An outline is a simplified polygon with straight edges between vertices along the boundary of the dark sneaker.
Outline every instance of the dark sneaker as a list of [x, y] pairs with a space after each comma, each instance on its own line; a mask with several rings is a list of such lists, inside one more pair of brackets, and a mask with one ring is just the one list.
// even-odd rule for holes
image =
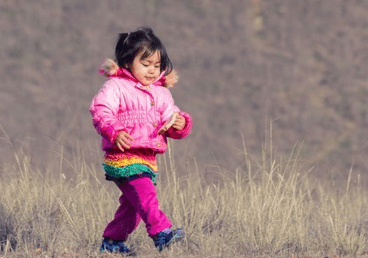
[[182, 239], [184, 236], [184, 232], [181, 228], [173, 230], [169, 228], [166, 229], [156, 235], [152, 238], [154, 242], [156, 248], [160, 251], [161, 251], [166, 247], [167, 247], [172, 243]]
[[135, 256], [135, 254], [129, 249], [128, 249], [124, 243], [124, 241], [118, 241], [106, 238], [104, 238], [100, 248], [100, 252], [104, 252], [106, 251], [112, 253], [117, 253], [124, 254], [128, 256]]

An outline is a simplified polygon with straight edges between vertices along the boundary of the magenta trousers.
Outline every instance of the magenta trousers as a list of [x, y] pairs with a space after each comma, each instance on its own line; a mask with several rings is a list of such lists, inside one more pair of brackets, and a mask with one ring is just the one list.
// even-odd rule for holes
[[121, 197], [119, 199], [120, 205], [117, 210], [114, 218], [107, 226], [102, 236], [108, 238], [115, 240], [120, 240], [125, 241], [128, 237], [128, 235], [134, 231], [142, 220], [144, 221], [149, 236], [152, 237], [167, 228], [172, 227], [171, 223], [164, 213], [160, 210], [157, 195], [156, 189], [149, 177], [143, 177], [124, 183], [123, 183], [118, 186], [122, 193]]

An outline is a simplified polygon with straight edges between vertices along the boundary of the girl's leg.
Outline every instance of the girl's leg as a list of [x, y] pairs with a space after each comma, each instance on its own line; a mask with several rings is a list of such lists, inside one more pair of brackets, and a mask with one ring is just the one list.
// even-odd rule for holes
[[152, 182], [150, 178], [146, 177], [142, 177], [131, 181], [119, 186], [125, 197], [130, 203], [145, 223], [147, 231], [151, 238], [165, 229], [171, 227], [172, 225], [171, 223], [164, 213], [160, 210], [157, 195], [156, 189]]
[[[140, 223], [141, 219], [139, 215], [134, 208], [126, 198], [123, 193], [119, 199], [120, 205], [115, 214], [114, 218], [107, 226], [103, 234], [103, 237], [112, 239], [113, 240], [125, 241], [128, 237], [129, 234], [133, 232]], [[126, 183], [120, 185], [119, 188], [120, 188]]]

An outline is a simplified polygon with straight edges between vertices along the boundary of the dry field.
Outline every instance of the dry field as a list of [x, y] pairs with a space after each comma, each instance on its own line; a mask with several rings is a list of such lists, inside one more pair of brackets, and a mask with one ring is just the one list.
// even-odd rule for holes
[[[132, 235], [127, 244], [138, 253], [138, 257], [347, 257], [365, 256], [368, 252], [368, 197], [366, 188], [360, 188], [360, 183], [351, 181], [352, 170], [343, 189], [334, 187], [334, 182], [323, 182], [309, 176], [309, 171], [298, 158], [299, 149], [295, 148], [287, 160], [278, 159], [271, 146], [265, 146], [264, 154], [260, 157], [252, 157], [244, 147], [244, 158], [248, 167], [243, 171], [239, 169], [230, 178], [223, 174], [223, 180], [217, 184], [207, 184], [195, 164], [188, 164], [187, 173], [180, 176], [176, 175], [172, 149], [159, 160], [161, 167], [161, 180], [157, 183], [161, 207], [172, 220], [174, 225], [183, 227], [186, 232], [186, 239], [161, 253], [155, 250], [142, 225]], [[0, 241], [1, 248], [0, 257], [121, 257], [117, 255], [99, 254], [98, 249], [104, 227], [112, 217], [116, 208], [119, 194], [117, 188], [101, 179], [101, 170], [83, 161], [83, 152], [74, 160], [66, 160], [61, 147], [59, 158], [54, 160], [60, 168], [67, 166], [76, 174], [75, 178], [65, 178], [64, 174], [53, 171], [45, 171], [33, 166], [25, 153], [14, 153], [14, 160], [2, 166], [0, 186]]]

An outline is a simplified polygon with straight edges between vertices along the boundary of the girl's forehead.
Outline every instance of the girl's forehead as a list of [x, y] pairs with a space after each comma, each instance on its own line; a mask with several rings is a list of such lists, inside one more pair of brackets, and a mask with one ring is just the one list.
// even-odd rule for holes
[[155, 61], [159, 61], [161, 60], [161, 56], [160, 52], [156, 50], [156, 51], [153, 52], [148, 55], [147, 54], [145, 51], [141, 51], [138, 55], [137, 57], [142, 60], [148, 60], [153, 61], [157, 62]]

